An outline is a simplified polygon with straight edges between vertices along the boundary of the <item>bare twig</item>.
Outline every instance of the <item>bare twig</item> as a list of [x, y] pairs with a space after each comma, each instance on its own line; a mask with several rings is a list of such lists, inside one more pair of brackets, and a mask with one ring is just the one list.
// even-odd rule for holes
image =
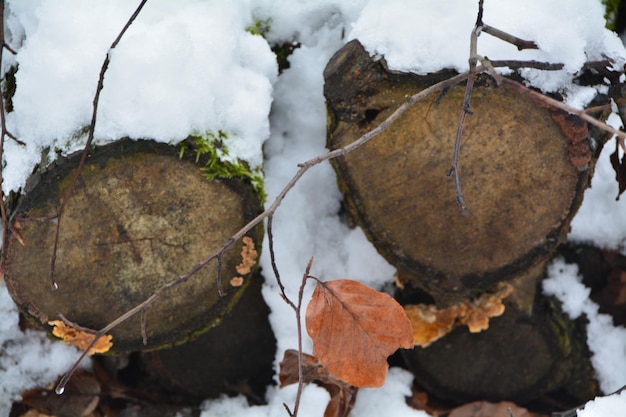
[[626, 139], [626, 133], [611, 126], [589, 115], [587, 111], [577, 109], [567, 105], [566, 104], [531, 89], [516, 81], [507, 78], [503, 78], [504, 83], [515, 88], [521, 92], [545, 103], [575, 115], [587, 122], [596, 126], [605, 131], [615, 135], [623, 140]]
[[522, 61], [514, 60], [490, 60], [492, 67], [508, 67], [512, 69], [530, 68], [542, 70], [547, 70], [551, 71], [560, 70], [564, 68], [564, 64], [558, 63], [549, 63], [531, 60]]
[[82, 326], [77, 323], [73, 322], [66, 318], [63, 314], [59, 313], [58, 312], [58, 316], [61, 321], [66, 325], [82, 332], [90, 334], [96, 334], [96, 333], [93, 329], [87, 328]]
[[295, 304], [286, 294], [284, 285], [281, 280], [280, 275], [276, 262], [273, 241], [273, 233], [272, 228], [273, 220], [273, 216], [269, 215], [267, 223], [267, 230], [271, 265], [278, 285], [279, 285], [281, 298], [294, 310], [296, 316], [297, 326], [298, 350], [298, 387], [293, 411], [289, 408], [287, 404], [283, 403], [283, 406], [291, 417], [297, 416], [302, 393], [304, 385], [303, 355], [302, 340], [301, 311], [302, 306], [303, 294], [307, 279], [309, 278], [311, 266], [313, 261], [313, 257], [310, 258], [304, 273], [298, 295], [298, 300]]
[[457, 201], [463, 213], [467, 213], [467, 209], [461, 188], [459, 170], [459, 162], [461, 142], [464, 121], [467, 114], [472, 114], [470, 106], [471, 95], [477, 71], [477, 63], [480, 58], [477, 53], [477, 40], [482, 30], [483, 0], [480, 0], [478, 14], [475, 26], [471, 33], [470, 44], [469, 73], [466, 85], [465, 93], [461, 111], [458, 122], [452, 163], [447, 176], [454, 175], [455, 188]]
[[520, 51], [526, 49], [539, 49], [535, 42], [522, 39], [485, 24], [482, 25], [482, 31], [484, 32], [516, 46]]
[[[310, 272], [313, 261], [313, 257], [311, 257], [308, 262], [304, 273], [302, 279], [298, 294], [298, 300], [294, 309], [296, 317], [297, 327], [298, 349], [298, 387], [293, 410], [292, 412], [285, 403], [284, 405], [291, 417], [297, 417], [302, 393], [304, 386], [303, 350], [302, 330], [301, 315], [304, 289], [308, 278], [310, 278]], [[287, 304], [294, 305], [293, 301], [289, 301]]]
[[77, 168], [73, 178], [67, 190], [62, 199], [55, 217], [57, 221], [52, 253], [50, 261], [49, 274], [49, 280], [51, 289], [55, 290], [59, 287], [54, 279], [56, 259], [62, 216], [65, 206], [69, 200], [75, 188], [77, 181], [80, 176], [93, 141], [94, 137], [100, 93], [104, 85], [104, 77], [109, 65], [111, 52], [117, 46], [128, 29], [137, 17], [148, 0], [142, 0], [138, 6], [116, 38], [111, 45], [102, 64], [93, 101], [92, 116], [88, 131], [88, 137]]

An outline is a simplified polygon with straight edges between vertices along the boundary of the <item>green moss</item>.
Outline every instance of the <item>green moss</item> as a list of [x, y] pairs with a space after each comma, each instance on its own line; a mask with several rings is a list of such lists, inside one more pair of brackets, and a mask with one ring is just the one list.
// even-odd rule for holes
[[216, 134], [209, 132], [202, 135], [192, 135], [185, 141], [181, 143], [180, 158], [189, 146], [192, 152], [195, 152], [196, 159], [196, 163], [203, 163], [201, 170], [207, 180], [212, 180], [216, 178], [224, 178], [228, 179], [235, 178], [250, 182], [258, 196], [262, 205], [266, 199], [266, 194], [264, 188], [264, 182], [263, 173], [260, 167], [250, 168], [248, 163], [237, 158], [233, 161], [228, 161], [229, 152], [225, 142], [228, 137], [226, 133], [220, 130]]
[[254, 35], [265, 36], [265, 34], [269, 32], [271, 27], [271, 18], [261, 20], [255, 18], [253, 23], [246, 28], [246, 31]]
[[604, 17], [606, 21], [606, 28], [611, 30], [615, 30], [616, 17], [617, 17], [619, 6], [621, 0], [602, 0], [602, 4], [604, 5], [605, 9], [605, 13]]

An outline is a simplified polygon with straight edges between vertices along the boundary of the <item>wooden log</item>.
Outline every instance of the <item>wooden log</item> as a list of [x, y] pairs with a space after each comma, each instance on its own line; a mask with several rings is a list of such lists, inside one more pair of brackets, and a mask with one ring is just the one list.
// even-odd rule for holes
[[[463, 215], [457, 205], [453, 178], [446, 175], [451, 168], [455, 136], [465, 90], [465, 85], [455, 86], [417, 103], [381, 134], [357, 150], [332, 161], [350, 215], [362, 228], [381, 254], [396, 267], [402, 280], [417, 285], [432, 297], [440, 308], [473, 298], [496, 282], [513, 279], [533, 265], [548, 258], [567, 232], [569, 223], [581, 201], [593, 163], [586, 124], [506, 85], [496, 86], [489, 76], [479, 76], [471, 98], [471, 114], [466, 117], [459, 164], [460, 181], [470, 215]], [[352, 41], [334, 55], [325, 69], [325, 92], [329, 116], [327, 145], [331, 150], [345, 146], [380, 124], [410, 96], [454, 74], [450, 70], [421, 76], [387, 71], [383, 62], [372, 59], [357, 41]]]
[[401, 352], [406, 365], [415, 375], [415, 383], [436, 397], [460, 403], [471, 401], [486, 400], [495, 402], [509, 400], [522, 405], [537, 399], [548, 393], [561, 392], [561, 397], [569, 401], [566, 407], [572, 407], [593, 398], [599, 393], [586, 343], [585, 324], [581, 319], [573, 323], [560, 309], [560, 305], [556, 300], [538, 295], [526, 279], [516, 279], [513, 283], [513, 294], [503, 301], [505, 308], [504, 313], [489, 320], [489, 327], [484, 331], [472, 332], [462, 325], [426, 347], [417, 346], [412, 350], [405, 350]]
[[[546, 262], [567, 233], [570, 222], [582, 200], [598, 151], [591, 149], [587, 124], [505, 84], [497, 86], [488, 75], [479, 75], [472, 93], [470, 114], [466, 117], [462, 139], [459, 170], [461, 185], [469, 212], [464, 214], [458, 206], [453, 178], [446, 175], [452, 166], [454, 143], [466, 86], [456, 85], [417, 103], [379, 135], [360, 148], [332, 161], [350, 218], [361, 227], [380, 253], [398, 270], [399, 300], [412, 312], [417, 348], [402, 353], [417, 382], [439, 397], [457, 401], [509, 399], [524, 402], [561, 388], [583, 401], [597, 392], [581, 327], [569, 322], [554, 303], [535, 291], [545, 273]], [[324, 72], [329, 123], [327, 145], [330, 150], [346, 146], [378, 126], [410, 96], [456, 73], [446, 70], [424, 76], [388, 71], [383, 60], [372, 59], [357, 41], [351, 41], [332, 57]], [[602, 145], [603, 136], [595, 136]]]
[[[236, 179], [217, 179], [210, 181], [204, 178], [191, 151], [180, 157], [180, 148], [148, 141], [122, 140], [91, 152], [75, 188], [63, 211], [54, 272], [58, 290], [51, 290], [49, 276], [57, 220], [54, 216], [75, 172], [80, 155], [73, 155], [35, 177], [13, 217], [19, 226], [24, 246], [13, 235], [8, 244], [6, 283], [11, 295], [22, 312], [40, 326], [50, 330], [50, 322], [59, 319], [59, 313], [72, 322], [89, 329], [99, 329], [145, 300], [165, 284], [188, 272], [202, 260], [228, 242], [231, 236], [261, 211], [261, 204], [250, 183]], [[177, 344], [216, 325], [242, 297], [256, 268], [256, 251], [260, 250], [263, 229], [259, 226], [247, 233], [246, 243], [236, 241], [221, 259], [223, 298], [218, 293], [218, 265], [215, 261], [182, 284], [167, 290], [145, 311], [146, 345], [142, 339], [142, 313], [134, 316], [111, 331], [114, 352], [150, 349]]]

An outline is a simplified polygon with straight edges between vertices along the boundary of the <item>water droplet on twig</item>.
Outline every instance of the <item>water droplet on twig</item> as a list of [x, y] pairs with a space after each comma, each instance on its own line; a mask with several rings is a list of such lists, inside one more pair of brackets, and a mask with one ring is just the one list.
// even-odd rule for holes
[[58, 395], [62, 395], [64, 393], [65, 389], [65, 384], [63, 384], [59, 383], [55, 389], [55, 393]]

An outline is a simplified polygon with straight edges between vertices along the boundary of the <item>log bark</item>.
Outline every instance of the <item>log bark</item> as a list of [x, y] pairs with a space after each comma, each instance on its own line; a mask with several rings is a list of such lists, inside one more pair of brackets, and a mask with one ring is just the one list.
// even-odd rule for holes
[[[441, 308], [472, 298], [496, 282], [513, 279], [530, 267], [548, 258], [567, 233], [569, 223], [582, 199], [593, 163], [586, 124], [505, 85], [497, 87], [488, 76], [479, 76], [472, 94], [470, 115], [466, 118], [459, 165], [460, 180], [470, 215], [464, 216], [457, 205], [453, 178], [445, 176], [451, 168], [455, 136], [465, 90], [463, 85], [450, 88], [439, 95], [433, 95], [416, 104], [381, 134], [356, 151], [332, 160], [349, 214], [362, 228], [381, 254], [398, 269], [400, 278], [424, 289]], [[347, 145], [375, 127], [401, 105], [407, 97], [451, 76], [451, 70], [420, 76], [387, 71], [383, 62], [372, 59], [357, 41], [352, 41], [332, 57], [325, 70], [325, 92], [329, 116], [327, 147], [334, 149]]]
[[[92, 151], [62, 214], [54, 274], [59, 290], [51, 290], [49, 275], [57, 220], [54, 216], [75, 172], [79, 155], [70, 156], [34, 178], [12, 218], [17, 219], [24, 246], [14, 236], [9, 239], [6, 278], [7, 287], [19, 308], [38, 325], [50, 330], [49, 321], [58, 320], [59, 312], [72, 322], [89, 329], [99, 329], [148, 298], [162, 286], [191, 270], [197, 263], [222, 246], [237, 231], [260, 212], [261, 204], [251, 185], [237, 179], [208, 181], [203, 176], [190, 151], [180, 159], [178, 148], [147, 141], [122, 140]], [[177, 344], [216, 325], [243, 295], [256, 268], [256, 258], [247, 272], [236, 270], [242, 262], [242, 242], [236, 242], [221, 258], [222, 287], [226, 295], [220, 298], [217, 281], [218, 265], [214, 262], [180, 285], [166, 291], [145, 312], [147, 344], [143, 344], [141, 313], [111, 330], [113, 350], [118, 352], [150, 349]], [[263, 232], [261, 225], [248, 233], [251, 249], [259, 251]], [[229, 282], [234, 276], [243, 278], [241, 283], [234, 281], [235, 287]]]

